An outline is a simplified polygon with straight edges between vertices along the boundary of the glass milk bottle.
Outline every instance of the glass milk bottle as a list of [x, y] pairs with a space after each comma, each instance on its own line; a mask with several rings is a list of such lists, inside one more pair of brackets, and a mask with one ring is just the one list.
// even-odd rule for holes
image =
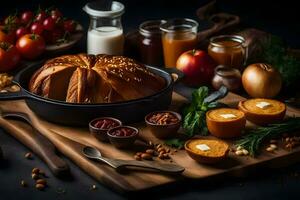
[[97, 2], [91, 2], [86, 4], [83, 10], [90, 15], [90, 23], [88, 32], [87, 37], [87, 54], [100, 54], [119, 55], [123, 55], [124, 38], [122, 26], [121, 21], [121, 16], [124, 12], [124, 5], [118, 2], [114, 1], [108, 6], [104, 6], [100, 4], [96, 1]]

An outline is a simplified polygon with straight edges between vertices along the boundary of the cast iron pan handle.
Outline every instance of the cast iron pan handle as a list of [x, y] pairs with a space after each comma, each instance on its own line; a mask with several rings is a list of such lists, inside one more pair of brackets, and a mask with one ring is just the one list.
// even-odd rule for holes
[[8, 92], [0, 93], [0, 100], [16, 100], [29, 98], [29, 96], [25, 94], [24, 93], [22, 90], [22, 89], [18, 83], [14, 81], [13, 82], [13, 83], [19, 86], [20, 90], [21, 91], [15, 92]]
[[178, 82], [182, 79], [184, 78], [184, 73], [177, 69], [178, 68], [172, 67], [174, 68], [164, 68], [165, 71], [169, 73], [172, 77], [174, 82]]

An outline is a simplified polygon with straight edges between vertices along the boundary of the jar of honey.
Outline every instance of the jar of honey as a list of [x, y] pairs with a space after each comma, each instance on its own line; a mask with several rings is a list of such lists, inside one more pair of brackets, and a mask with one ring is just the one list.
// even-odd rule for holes
[[161, 24], [160, 28], [162, 31], [162, 40], [165, 66], [168, 67], [176, 67], [176, 62], [179, 56], [184, 52], [196, 48], [197, 44], [197, 35], [198, 23], [195, 21], [191, 19], [171, 19]]
[[210, 39], [210, 43], [208, 47], [208, 53], [218, 64], [228, 66], [239, 69], [242, 69], [243, 67], [246, 62], [247, 56], [247, 48], [245, 45], [245, 40], [243, 37], [235, 35], [223, 35], [219, 36], [213, 37]]
[[140, 38], [139, 51], [141, 62], [148, 65], [157, 66], [163, 66], [163, 54], [162, 43], [160, 25], [166, 21], [162, 20], [153, 20], [151, 21], [147, 21], [141, 24], [139, 27]]

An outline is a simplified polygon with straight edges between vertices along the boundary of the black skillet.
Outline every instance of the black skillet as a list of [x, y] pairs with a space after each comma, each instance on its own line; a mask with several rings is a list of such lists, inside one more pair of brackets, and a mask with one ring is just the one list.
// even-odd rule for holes
[[166, 110], [171, 103], [174, 81], [170, 73], [175, 74], [180, 78], [182, 77], [182, 73], [175, 69], [169, 69], [170, 72], [153, 67], [148, 67], [152, 72], [162, 77], [166, 80], [166, 86], [160, 91], [153, 95], [138, 99], [124, 102], [95, 104], [75, 104], [44, 98], [28, 91], [28, 84], [32, 75], [43, 63], [36, 63], [25, 68], [16, 75], [13, 82], [18, 85], [22, 89], [18, 92], [14, 93], [0, 93], [0, 100], [11, 100], [24, 99], [31, 110], [39, 116], [48, 121], [60, 124], [82, 126], [86, 126], [90, 120], [97, 117], [106, 116], [114, 117], [119, 119], [125, 123], [137, 122], [144, 118], [144, 116], [150, 112], [157, 110]]
[[[19, 92], [11, 93], [0, 93], [0, 100], [13, 100], [24, 99], [30, 109], [39, 116], [48, 121], [65, 125], [86, 126], [92, 119], [103, 116], [108, 116], [120, 119], [124, 123], [131, 123], [140, 121], [149, 113], [156, 110], [167, 110], [171, 102], [174, 83], [182, 78], [184, 74], [175, 68], [171, 68], [161, 69], [149, 66], [147, 68], [154, 73], [162, 77], [166, 80], [166, 86], [160, 91], [153, 95], [138, 99], [129, 101], [113, 103], [91, 104], [76, 104], [44, 98], [28, 91], [28, 84], [32, 75], [44, 62], [40, 62], [28, 66], [19, 72], [14, 78], [13, 82], [21, 88]], [[211, 102], [226, 96], [228, 91], [226, 87], [223, 86], [217, 91], [208, 96], [205, 100], [207, 102]]]

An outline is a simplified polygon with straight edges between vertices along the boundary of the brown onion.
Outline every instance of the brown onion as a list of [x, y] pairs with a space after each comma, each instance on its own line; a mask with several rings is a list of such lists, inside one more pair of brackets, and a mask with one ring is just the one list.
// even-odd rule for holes
[[255, 63], [257, 64], [252, 64], [247, 67], [244, 71], [242, 77], [242, 83], [244, 88], [249, 95], [253, 97], [260, 98], [270, 98], [274, 97], [280, 92], [282, 84], [282, 79], [280, 73], [274, 68], [270, 65], [262, 63]]

